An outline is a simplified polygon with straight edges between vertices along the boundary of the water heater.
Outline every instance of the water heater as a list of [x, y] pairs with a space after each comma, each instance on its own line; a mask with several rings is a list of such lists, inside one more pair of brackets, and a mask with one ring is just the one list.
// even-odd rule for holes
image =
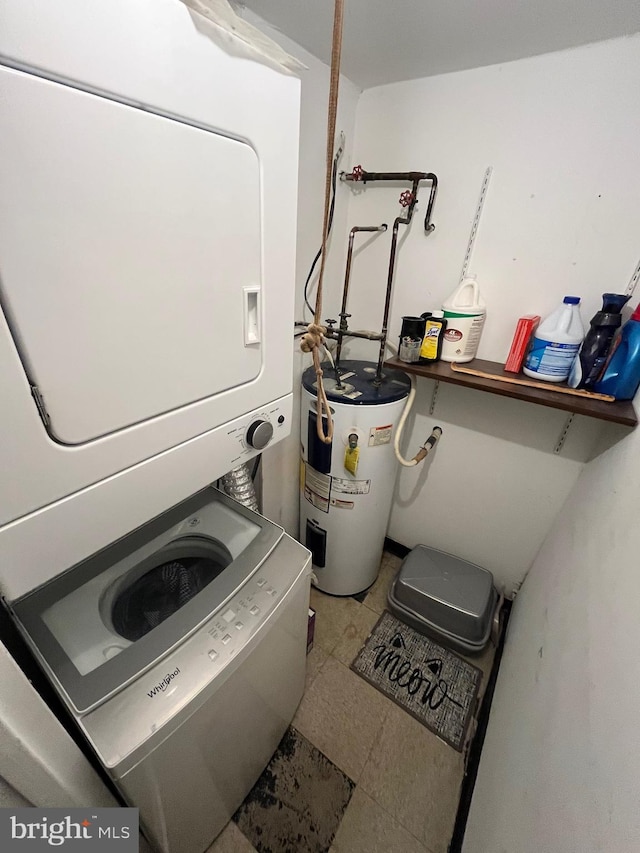
[[385, 369], [380, 383], [376, 384], [376, 365], [365, 361], [342, 361], [340, 367], [340, 383], [333, 377], [330, 365], [324, 365], [324, 383], [334, 422], [334, 436], [331, 444], [322, 443], [317, 434], [317, 402], [315, 369], [311, 366], [303, 374], [301, 425], [302, 462], [300, 504], [300, 540], [311, 550], [316, 586], [325, 592], [337, 595], [353, 595], [366, 589], [376, 580], [390, 513], [397, 470], [393, 444], [396, 428], [410, 390], [410, 380], [402, 371]]

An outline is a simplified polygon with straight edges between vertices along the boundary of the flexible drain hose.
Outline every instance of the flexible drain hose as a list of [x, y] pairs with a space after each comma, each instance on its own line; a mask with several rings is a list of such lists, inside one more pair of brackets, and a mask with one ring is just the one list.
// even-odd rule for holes
[[258, 512], [259, 510], [255, 488], [248, 464], [242, 464], [221, 477], [221, 484], [226, 494], [248, 508]]
[[394, 441], [394, 451], [398, 462], [405, 467], [412, 467], [416, 465], [424, 459], [437, 443], [443, 432], [440, 426], [434, 427], [430, 435], [413, 458], [408, 460], [403, 457], [400, 450], [400, 443], [403, 430], [414, 401], [416, 392], [416, 381], [414, 377], [410, 375], [411, 389], [396, 430]]
[[[408, 460], [403, 457], [400, 448], [400, 443], [403, 430], [407, 419], [415, 400], [417, 383], [414, 375], [409, 374], [411, 388], [395, 433], [394, 444], [394, 449], [395, 455], [399, 463], [405, 467], [413, 467], [421, 462], [435, 446], [442, 434], [442, 429], [438, 426], [434, 427], [430, 435], [413, 458]], [[386, 346], [394, 355], [398, 355], [396, 347], [387, 341]]]
[[[417, 383], [414, 375], [409, 374], [411, 388], [395, 433], [394, 444], [394, 452], [399, 463], [405, 467], [412, 467], [418, 464], [424, 459], [437, 443], [443, 432], [442, 428], [438, 426], [434, 427], [430, 435], [413, 458], [408, 460], [403, 457], [400, 448], [401, 437], [407, 419], [415, 400]], [[397, 356], [398, 352], [396, 347], [387, 340], [384, 345], [392, 354]], [[359, 330], [358, 336], [371, 335], [374, 339], [378, 333], [366, 330]]]

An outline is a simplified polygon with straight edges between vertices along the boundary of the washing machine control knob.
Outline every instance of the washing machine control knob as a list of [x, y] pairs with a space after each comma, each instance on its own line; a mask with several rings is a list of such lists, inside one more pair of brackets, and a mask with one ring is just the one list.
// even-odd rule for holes
[[261, 450], [268, 444], [273, 436], [273, 426], [269, 421], [263, 420], [255, 420], [249, 426], [246, 435], [246, 440], [248, 445], [255, 449]]

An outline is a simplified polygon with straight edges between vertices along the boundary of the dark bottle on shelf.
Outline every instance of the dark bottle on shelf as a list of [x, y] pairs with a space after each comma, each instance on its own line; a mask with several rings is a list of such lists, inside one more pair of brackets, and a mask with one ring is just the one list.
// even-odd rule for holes
[[593, 388], [604, 366], [616, 332], [622, 323], [621, 310], [630, 297], [622, 294], [604, 293], [603, 298], [603, 305], [601, 310], [594, 315], [590, 322], [590, 328], [573, 363], [568, 380], [569, 387], [589, 390]]
[[409, 316], [402, 317], [402, 323], [398, 349], [398, 358], [407, 363], [416, 362], [419, 360], [420, 350], [425, 331], [426, 315], [423, 314], [421, 317]]

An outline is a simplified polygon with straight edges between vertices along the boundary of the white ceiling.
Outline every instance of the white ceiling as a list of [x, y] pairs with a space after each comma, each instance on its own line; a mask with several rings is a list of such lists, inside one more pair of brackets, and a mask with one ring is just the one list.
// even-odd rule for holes
[[[342, 72], [362, 88], [508, 61], [640, 32], [640, 0], [345, 0]], [[242, 0], [242, 4], [320, 59], [329, 64], [334, 0]]]

